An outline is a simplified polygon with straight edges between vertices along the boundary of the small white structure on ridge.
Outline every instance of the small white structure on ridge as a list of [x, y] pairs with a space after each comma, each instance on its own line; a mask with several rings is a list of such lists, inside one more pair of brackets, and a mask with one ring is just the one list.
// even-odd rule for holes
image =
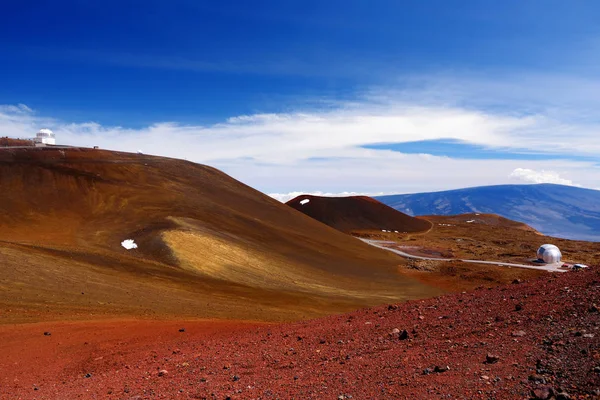
[[51, 130], [46, 128], [41, 128], [34, 139], [34, 144], [37, 146], [51, 145], [55, 145], [56, 144], [55, 135]]
[[544, 244], [539, 248], [537, 252], [537, 256], [538, 260], [548, 264], [552, 264], [561, 262], [562, 255], [558, 247], [554, 245], [550, 244]]
[[310, 199], [304, 199], [299, 202], [301, 203], [299, 204], [304, 205], [310, 202]]

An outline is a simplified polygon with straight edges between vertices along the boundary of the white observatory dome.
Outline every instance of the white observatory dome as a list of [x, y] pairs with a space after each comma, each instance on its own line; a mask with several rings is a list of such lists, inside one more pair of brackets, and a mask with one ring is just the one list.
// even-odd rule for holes
[[554, 245], [550, 244], [544, 244], [539, 248], [537, 252], [537, 256], [538, 260], [542, 261], [548, 264], [557, 263], [561, 262], [562, 255], [558, 247]]
[[54, 145], [56, 144], [55, 135], [52, 131], [52, 130], [45, 128], [41, 128], [37, 133], [35, 138], [34, 139], [34, 143], [37, 145]]

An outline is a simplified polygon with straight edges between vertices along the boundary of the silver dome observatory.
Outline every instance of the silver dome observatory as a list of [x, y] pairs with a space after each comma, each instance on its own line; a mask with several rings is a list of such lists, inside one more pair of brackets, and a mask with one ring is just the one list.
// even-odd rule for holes
[[537, 257], [539, 261], [548, 264], [552, 264], [561, 262], [562, 258], [562, 254], [557, 246], [550, 244], [544, 244], [538, 249], [537, 253]]

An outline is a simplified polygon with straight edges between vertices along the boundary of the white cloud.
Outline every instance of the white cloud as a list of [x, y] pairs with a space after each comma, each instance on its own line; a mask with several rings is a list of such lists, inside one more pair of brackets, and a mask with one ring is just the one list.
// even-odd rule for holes
[[293, 191], [295, 192], [283, 193], [269, 193], [268, 195], [284, 203], [298, 196], [303, 195], [310, 195], [328, 197], [337, 197], [360, 196], [380, 196], [386, 194], [383, 192], [378, 192], [374, 193], [370, 192], [369, 193], [361, 192], [341, 192], [337, 193], [323, 192], [318, 191], [316, 192], [305, 192]]
[[0, 105], [0, 112], [9, 114], [13, 113], [14, 114], [18, 114], [31, 113], [34, 111], [26, 105], [24, 104], [18, 104], [16, 105]]
[[552, 171], [546, 171], [544, 170], [538, 171], [526, 168], [517, 168], [510, 174], [510, 178], [514, 178], [525, 182], [538, 184], [541, 183], [548, 183], [564, 185], [575, 186], [579, 186], [581, 185], [574, 184], [572, 180], [560, 177], [559, 173]]
[[[600, 123], [584, 104], [600, 105], [600, 92], [589, 91], [586, 83], [559, 79], [552, 82], [561, 92], [550, 92], [548, 82], [538, 82], [526, 92], [514, 94], [527, 82], [522, 79], [503, 84], [499, 78], [495, 81], [474, 80], [461, 83], [440, 80], [434, 85], [395, 91], [371, 91], [352, 102], [335, 102], [322, 109], [306, 109], [285, 113], [268, 113], [234, 116], [214, 125], [184, 125], [173, 122], [162, 122], [136, 129], [102, 125], [94, 122], [73, 123], [39, 115], [26, 106], [0, 106], [0, 133], [14, 137], [30, 137], [41, 127], [51, 127], [55, 132], [59, 143], [134, 152], [142, 148], [144, 153], [182, 158], [215, 166], [248, 184], [283, 200], [302, 187], [310, 193], [365, 193], [369, 194], [440, 190], [468, 186], [506, 183], [517, 169], [523, 170], [512, 177], [530, 182], [549, 181], [573, 184], [567, 176], [586, 187], [595, 187], [600, 179], [600, 168], [592, 161], [600, 152]], [[548, 153], [548, 160], [496, 160], [456, 159], [425, 154], [407, 154], [386, 150], [367, 149], [362, 146], [386, 142], [398, 143], [441, 139], [451, 139], [494, 150]], [[551, 154], [570, 154], [571, 160], [552, 160]], [[516, 97], [528, 100], [512, 106]], [[543, 91], [543, 97], [536, 94], [538, 89]], [[561, 171], [559, 176], [547, 171]]]

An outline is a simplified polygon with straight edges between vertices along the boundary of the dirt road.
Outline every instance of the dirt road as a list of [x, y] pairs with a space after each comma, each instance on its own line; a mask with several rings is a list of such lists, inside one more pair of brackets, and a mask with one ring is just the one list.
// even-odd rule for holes
[[562, 268], [562, 263], [548, 264], [540, 264], [539, 266], [513, 263], [509, 263], [497, 261], [476, 260], [447, 258], [440, 258], [419, 256], [410, 254], [397, 249], [391, 248], [384, 245], [395, 244], [395, 242], [390, 241], [372, 240], [370, 239], [358, 238], [362, 241], [368, 244], [394, 253], [407, 258], [424, 260], [445, 261], [459, 261], [468, 263], [492, 265], [540, 270], [544, 270], [550, 272], [567, 272], [567, 269]]

